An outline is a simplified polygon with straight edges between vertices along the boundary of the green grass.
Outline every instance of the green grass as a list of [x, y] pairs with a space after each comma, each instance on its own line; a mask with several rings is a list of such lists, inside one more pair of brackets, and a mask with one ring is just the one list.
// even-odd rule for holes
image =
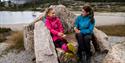
[[113, 36], [125, 36], [125, 25], [111, 25], [107, 26], [98, 26], [97, 28], [101, 30], [107, 34]]

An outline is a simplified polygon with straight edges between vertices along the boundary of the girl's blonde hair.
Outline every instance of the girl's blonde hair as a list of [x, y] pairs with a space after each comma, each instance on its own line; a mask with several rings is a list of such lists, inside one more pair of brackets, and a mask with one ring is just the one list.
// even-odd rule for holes
[[54, 9], [52, 8], [47, 8], [45, 11], [45, 16], [48, 16], [48, 13], [52, 10]]

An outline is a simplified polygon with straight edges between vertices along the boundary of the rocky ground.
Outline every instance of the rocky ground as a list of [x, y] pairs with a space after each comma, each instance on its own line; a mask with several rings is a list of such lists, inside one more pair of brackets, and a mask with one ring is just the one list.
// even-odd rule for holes
[[18, 53], [14, 50], [15, 51], [11, 51], [6, 54], [7, 55], [2, 55], [2, 57], [0, 57], [0, 63], [35, 63], [33, 60], [34, 56], [33, 58], [33, 54], [31, 54], [28, 52], [24, 50], [22, 50], [22, 51]]
[[[7, 49], [7, 48], [9, 44], [5, 43], [1, 43], [0, 46], [0, 63], [36, 63], [33, 61], [34, 57], [33, 54], [28, 51], [23, 50], [19, 52], [15, 51], [17, 50], [12, 50], [8, 52], [5, 54], [2, 53], [7, 51], [4, 50]], [[109, 40], [111, 44], [112, 45], [116, 44], [116, 43], [125, 41], [125, 37], [109, 36]], [[75, 41], [75, 39], [74, 34], [67, 34], [67, 36], [68, 40]], [[95, 58], [98, 59], [97, 61], [102, 59], [99, 58], [103, 56], [101, 55], [99, 55]], [[105, 55], [104, 54], [104, 56], [105, 56]]]
[[[33, 54], [28, 51], [25, 51], [23, 46], [22, 43], [23, 45], [22, 40], [23, 36], [21, 31], [19, 32], [20, 31], [15, 31], [15, 30], [18, 30], [14, 28], [12, 27], [14, 26], [9, 27], [12, 28], [13, 28], [13, 29], [9, 31], [8, 32], [4, 32], [3, 30], [3, 33], [1, 28], [0, 39], [1, 37], [0, 41], [1, 39], [0, 44], [0, 63], [34, 63], [34, 59], [33, 61], [34, 57]], [[23, 29], [19, 27], [21, 26], [17, 27], [21, 30], [22, 30]], [[15, 29], [13, 32], [12, 30], [14, 29]], [[6, 40], [1, 40], [4, 39]]]
[[[7, 40], [1, 43], [0, 43], [0, 63], [34, 63], [34, 60], [33, 59], [34, 59], [34, 57], [33, 54], [28, 51], [26, 51], [24, 49], [16, 49], [15, 46], [17, 47], [20, 47], [20, 46], [16, 46], [17, 44], [16, 45], [14, 45], [14, 47], [13, 47], [13, 42], [9, 40], [9, 41]], [[19, 43], [18, 44], [19, 44]]]

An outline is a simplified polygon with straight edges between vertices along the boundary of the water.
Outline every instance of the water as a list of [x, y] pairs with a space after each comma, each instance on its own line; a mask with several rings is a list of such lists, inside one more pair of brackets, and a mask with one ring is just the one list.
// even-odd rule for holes
[[19, 12], [21, 11], [16, 12], [6, 11], [1, 11], [0, 14], [0, 24], [15, 24], [26, 23], [30, 23], [31, 22], [37, 17], [41, 14], [43, 13], [30, 11]]
[[112, 45], [117, 44], [115, 43], [125, 42], [125, 36], [109, 36], [109, 41], [111, 44]]
[[96, 26], [107, 25], [114, 25], [121, 24], [125, 25], [125, 16], [114, 16], [106, 15], [108, 16], [104, 15], [102, 16], [98, 15], [96, 17], [95, 15], [96, 22]]
[[[0, 24], [16, 24], [25, 23], [29, 23], [33, 21], [33, 20], [41, 14], [42, 14], [44, 13], [29, 11], [22, 11], [24, 12], [19, 11], [15, 12], [17, 11], [11, 12], [13, 11], [0, 11]], [[125, 24], [125, 13], [124, 12], [122, 13], [123, 12], [115, 13], [103, 13], [95, 12], [95, 14], [96, 26], [106, 25], [119, 24]], [[76, 13], [74, 14], [78, 15], [81, 13], [76, 11], [72, 13]], [[37, 16], [34, 16], [35, 15]]]

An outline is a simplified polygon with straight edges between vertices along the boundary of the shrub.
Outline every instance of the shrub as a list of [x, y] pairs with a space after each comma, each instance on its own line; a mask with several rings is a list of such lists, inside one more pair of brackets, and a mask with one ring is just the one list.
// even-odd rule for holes
[[2, 33], [12, 31], [10, 28], [1, 28], [0, 26], [0, 33]]

